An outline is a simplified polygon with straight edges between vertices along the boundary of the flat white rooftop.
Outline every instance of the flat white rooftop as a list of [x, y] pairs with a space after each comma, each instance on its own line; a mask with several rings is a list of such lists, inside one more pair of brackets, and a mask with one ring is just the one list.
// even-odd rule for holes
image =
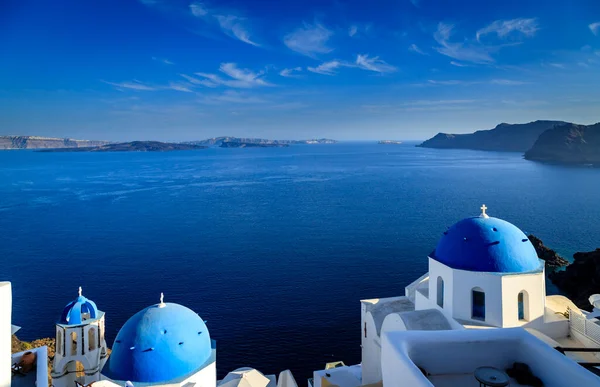
[[[512, 367], [514, 363], [525, 363], [534, 375], [542, 381], [545, 387], [580, 386], [600, 386], [600, 378], [577, 363], [521, 328], [500, 329], [450, 330], [442, 331], [398, 331], [384, 333], [382, 339], [382, 367], [383, 385], [420, 387], [441, 386], [460, 386], [479, 385], [474, 376], [475, 370], [480, 367], [493, 367], [503, 371]], [[513, 381], [512, 386], [520, 385]]]

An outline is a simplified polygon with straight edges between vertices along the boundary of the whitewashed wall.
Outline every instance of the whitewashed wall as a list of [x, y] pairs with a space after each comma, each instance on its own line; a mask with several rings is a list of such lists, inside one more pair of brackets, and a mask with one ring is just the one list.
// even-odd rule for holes
[[[364, 321], [361, 325], [361, 342], [362, 376], [363, 384], [375, 383], [381, 380], [381, 349], [380, 338], [377, 332], [375, 323], [372, 314], [369, 312], [365, 312], [364, 317], [360, 320]], [[366, 323], [367, 335], [365, 338], [364, 330], [365, 324]]]
[[[527, 325], [531, 327], [541, 327], [544, 323], [543, 319], [545, 311], [545, 299], [546, 295], [544, 270], [540, 272], [532, 274], [508, 275], [502, 275], [502, 282], [503, 314], [503, 327], [513, 327]], [[527, 294], [527, 299], [524, 305], [526, 309], [525, 314], [526, 319], [523, 321], [518, 320], [518, 294], [524, 290]]]
[[[511, 327], [527, 325], [534, 327], [542, 327], [545, 308], [545, 283], [543, 270], [538, 273], [520, 274], [514, 274], [475, 272], [453, 269], [429, 257], [429, 299], [424, 299], [417, 291], [416, 302], [416, 309], [438, 308], [443, 311], [446, 316], [467, 321], [479, 321], [472, 319], [472, 290], [477, 287], [482, 289], [485, 293], [485, 324], [500, 327]], [[527, 293], [526, 308], [527, 321], [518, 321], [518, 294], [524, 289]], [[437, 288], [439, 275], [444, 279], [444, 304], [442, 309], [437, 306]]]
[[0, 282], [0, 387], [7, 387], [11, 385], [11, 327], [12, 305], [12, 291], [10, 282]]

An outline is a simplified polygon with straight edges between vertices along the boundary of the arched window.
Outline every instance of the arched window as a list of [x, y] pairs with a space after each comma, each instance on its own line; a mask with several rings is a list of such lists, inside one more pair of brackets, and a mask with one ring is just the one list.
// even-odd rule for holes
[[57, 333], [56, 344], [56, 352], [60, 355], [64, 355], [63, 352], [63, 337], [61, 329], [60, 331], [59, 329]]
[[441, 307], [442, 309], [444, 306], [444, 282], [441, 276], [437, 276], [437, 305]]
[[521, 321], [527, 321], [529, 320], [529, 316], [528, 293], [524, 290], [518, 294], [518, 319]]
[[95, 350], [96, 348], [96, 329], [93, 327], [91, 327], [88, 331], [88, 350], [91, 351]]
[[71, 356], [76, 356], [77, 354], [77, 333], [75, 332], [71, 332]]
[[480, 288], [477, 287], [472, 289], [472, 318], [479, 320], [485, 320], [485, 295], [484, 291]]

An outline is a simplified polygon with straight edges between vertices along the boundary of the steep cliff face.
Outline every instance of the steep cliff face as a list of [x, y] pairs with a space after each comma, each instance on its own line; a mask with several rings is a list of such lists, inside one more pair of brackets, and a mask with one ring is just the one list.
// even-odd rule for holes
[[553, 162], [571, 164], [590, 164], [596, 166], [600, 166], [600, 123], [593, 125], [585, 125], [567, 124], [556, 127], [543, 133], [531, 148], [525, 154], [525, 159], [549, 162]]
[[109, 141], [99, 141], [77, 140], [66, 138], [52, 138], [32, 136], [0, 136], [0, 149], [49, 149], [70, 148], [93, 147], [109, 144]]
[[562, 125], [566, 122], [558, 121], [535, 121], [524, 124], [510, 124], [504, 123], [497, 125], [494, 129], [477, 131], [471, 134], [455, 134], [439, 133], [435, 136], [419, 145], [420, 147], [454, 149], [467, 149], [497, 151], [524, 152], [531, 148], [541, 134], [547, 130], [557, 125]]

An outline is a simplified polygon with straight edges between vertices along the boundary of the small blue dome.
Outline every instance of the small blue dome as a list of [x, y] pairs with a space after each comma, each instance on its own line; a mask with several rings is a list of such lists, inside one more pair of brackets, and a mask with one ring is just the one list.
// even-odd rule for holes
[[517, 273], [531, 272], [541, 269], [541, 264], [534, 247], [527, 237], [520, 229], [508, 222], [497, 218], [482, 216], [463, 219], [452, 226], [444, 233], [437, 246], [432, 258], [454, 269], [482, 272]]
[[210, 357], [212, 348], [208, 330], [203, 320], [193, 311], [181, 305], [172, 303], [161, 303], [146, 308], [137, 313], [128, 320], [119, 331], [112, 347], [112, 352], [106, 365], [102, 370], [102, 374], [114, 380], [148, 383], [154, 383], [171, 381], [199, 370]]
[[[61, 315], [59, 323], [62, 324], [73, 325], [82, 324], [85, 319], [95, 319], [98, 315], [98, 310], [96, 304], [82, 295], [81, 288], [79, 288], [79, 296], [73, 301], [66, 305]], [[87, 314], [89, 317], [83, 315]]]

